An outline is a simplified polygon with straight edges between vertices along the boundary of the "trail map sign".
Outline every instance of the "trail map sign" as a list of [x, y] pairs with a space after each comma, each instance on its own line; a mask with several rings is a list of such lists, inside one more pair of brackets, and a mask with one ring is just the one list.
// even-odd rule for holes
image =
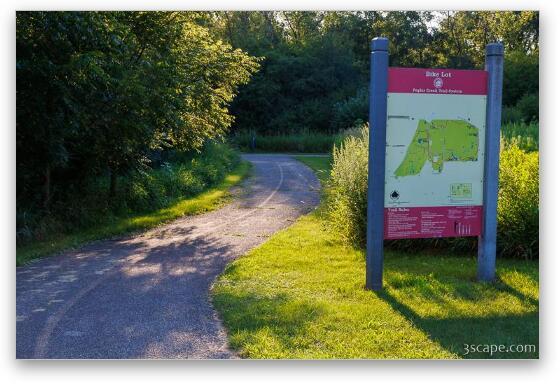
[[370, 134], [368, 172], [366, 287], [373, 290], [382, 290], [383, 276], [383, 239], [404, 239], [473, 236], [478, 236], [478, 281], [492, 281], [495, 276], [499, 158], [503, 68], [503, 45], [498, 43], [487, 44], [485, 70], [424, 69], [414, 68], [389, 68], [388, 39], [379, 37], [372, 40], [370, 66]]
[[487, 88], [487, 72], [481, 71], [436, 69], [388, 68], [386, 139], [384, 238], [389, 239], [461, 236], [477, 236], [481, 235], [482, 217], [484, 158]]

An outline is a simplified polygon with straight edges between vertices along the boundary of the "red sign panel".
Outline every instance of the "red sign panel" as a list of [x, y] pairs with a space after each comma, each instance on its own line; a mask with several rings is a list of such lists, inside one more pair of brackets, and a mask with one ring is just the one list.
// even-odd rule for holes
[[487, 71], [471, 70], [433, 69], [407, 68], [389, 68], [388, 79], [388, 93], [395, 93], [435, 94], [444, 95], [487, 95]]
[[384, 239], [423, 238], [477, 236], [481, 235], [482, 219], [482, 206], [445, 206], [443, 207], [413, 207], [407, 208], [403, 207], [385, 208], [384, 217], [385, 230]]

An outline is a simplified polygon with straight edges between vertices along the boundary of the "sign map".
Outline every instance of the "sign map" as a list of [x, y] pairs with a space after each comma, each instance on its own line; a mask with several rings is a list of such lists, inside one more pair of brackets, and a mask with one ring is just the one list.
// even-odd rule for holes
[[466, 121], [456, 120], [433, 120], [429, 122], [425, 120], [419, 120], [415, 134], [408, 148], [402, 163], [395, 171], [395, 176], [407, 176], [420, 174], [427, 160], [431, 162], [432, 168], [436, 171], [441, 172], [443, 168], [443, 163], [447, 161], [477, 161], [478, 157], [478, 147], [479, 143], [478, 134], [478, 128], [474, 126]]

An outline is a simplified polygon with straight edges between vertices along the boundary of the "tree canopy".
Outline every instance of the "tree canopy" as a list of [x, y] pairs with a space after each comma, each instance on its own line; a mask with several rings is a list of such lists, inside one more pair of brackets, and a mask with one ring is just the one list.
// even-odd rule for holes
[[222, 138], [234, 119], [227, 109], [241, 85], [247, 83], [258, 68], [258, 60], [216, 38], [201, 24], [202, 14], [187, 12], [17, 12], [17, 150], [18, 198], [36, 194], [36, 188], [44, 187], [42, 202], [46, 208], [50, 200], [53, 181], [73, 184], [84, 178], [109, 170], [111, 174], [111, 193], [115, 188], [118, 174], [146, 164], [152, 151], [170, 148], [185, 151], [199, 149], [207, 139]]
[[[230, 108], [236, 119], [233, 129], [255, 131], [268, 134], [277, 134], [303, 130], [329, 132], [352, 126], [356, 120], [367, 120], [367, 91], [369, 72], [370, 41], [375, 36], [388, 36], [390, 43], [390, 65], [406, 67], [445, 67], [469, 69], [481, 69], [484, 64], [485, 44], [495, 41], [503, 41], [506, 47], [505, 106], [515, 106], [524, 96], [536, 103], [538, 84], [538, 33], [539, 13], [534, 11], [500, 12], [419, 12], [415, 11], [397, 12], [364, 11], [344, 12], [311, 12], [266, 11], [262, 12], [215, 12], [205, 20], [214, 34], [231, 44], [263, 59], [261, 69], [240, 92]], [[536, 109], [530, 113], [538, 115]]]

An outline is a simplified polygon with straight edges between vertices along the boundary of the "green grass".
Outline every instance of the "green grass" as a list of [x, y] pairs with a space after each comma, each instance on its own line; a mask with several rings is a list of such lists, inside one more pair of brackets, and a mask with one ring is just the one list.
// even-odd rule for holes
[[293, 157], [302, 162], [314, 170], [314, 171], [321, 182], [325, 182], [328, 179], [331, 168], [331, 155], [325, 156], [308, 156], [299, 155]]
[[527, 124], [525, 123], [506, 123], [501, 126], [501, 132], [503, 144], [505, 146], [510, 146], [513, 142], [517, 144], [519, 148], [528, 152], [539, 151], [539, 123], [533, 123]]
[[[474, 282], [476, 262], [474, 258], [432, 252], [409, 255], [394, 251], [385, 251], [385, 290], [378, 293], [364, 290], [365, 264], [363, 251], [345, 247], [328, 231], [321, 211], [317, 210], [274, 236], [267, 242], [229, 265], [212, 290], [213, 302], [227, 328], [231, 347], [247, 358], [511, 358], [538, 358], [538, 263], [506, 259], [498, 261], [497, 269], [498, 281], [492, 284]], [[536, 353], [465, 353], [466, 344], [536, 345]], [[328, 168], [328, 158], [299, 157], [301, 161], [318, 170]]]
[[330, 152], [335, 142], [338, 146], [342, 139], [342, 135], [338, 134], [308, 133], [273, 135], [257, 135], [255, 150], [251, 150], [252, 135], [245, 132], [240, 132], [230, 137], [231, 142], [243, 151], [268, 152], [308, 153], [315, 153]]
[[231, 173], [215, 186], [191, 198], [180, 199], [168, 207], [153, 212], [118, 218], [99, 226], [86, 229], [70, 234], [59, 236], [52, 239], [21, 246], [17, 248], [16, 262], [18, 266], [22, 265], [33, 259], [50, 255], [66, 249], [77, 247], [88, 242], [140, 230], [151, 228], [165, 222], [187, 215], [192, 215], [216, 209], [228, 200], [230, 187], [238, 184], [248, 175], [251, 167], [249, 162], [241, 161]]

